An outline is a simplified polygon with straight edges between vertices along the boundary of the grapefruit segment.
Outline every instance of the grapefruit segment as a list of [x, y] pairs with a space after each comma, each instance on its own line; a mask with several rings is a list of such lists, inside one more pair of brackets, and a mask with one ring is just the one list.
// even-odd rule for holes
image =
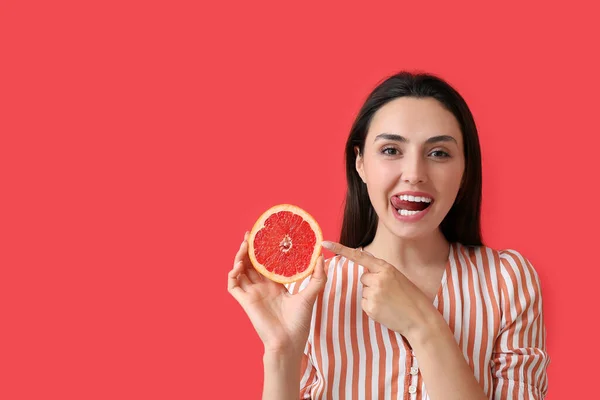
[[321, 253], [322, 231], [315, 219], [308, 213], [299, 207], [289, 204], [281, 204], [272, 207], [261, 215], [253, 226], [248, 238], [249, 248], [248, 252], [250, 260], [257, 271], [266, 277], [276, 282], [287, 284], [303, 279], [311, 274]]

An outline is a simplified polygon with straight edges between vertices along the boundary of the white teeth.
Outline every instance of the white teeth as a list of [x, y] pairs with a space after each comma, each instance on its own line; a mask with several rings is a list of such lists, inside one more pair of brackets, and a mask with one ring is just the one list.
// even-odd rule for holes
[[431, 203], [432, 201], [432, 199], [430, 198], [418, 196], [406, 195], [400, 195], [399, 198], [404, 201], [418, 202]]
[[403, 216], [411, 216], [416, 214], [422, 211], [414, 211], [402, 209], [398, 209], [400, 210], [397, 210], [398, 214], [402, 215]]

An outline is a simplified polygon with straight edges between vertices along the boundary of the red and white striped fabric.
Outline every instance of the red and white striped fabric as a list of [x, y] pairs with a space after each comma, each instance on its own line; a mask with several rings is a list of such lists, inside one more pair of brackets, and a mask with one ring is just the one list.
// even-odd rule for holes
[[[470, 247], [455, 243], [451, 245], [449, 259], [434, 304], [447, 322], [476, 378], [490, 399], [543, 399], [547, 391], [547, 377], [546, 370], [550, 360], [545, 349], [545, 328], [543, 319], [541, 290], [538, 275], [528, 260], [515, 250], [498, 251], [487, 247]], [[372, 320], [361, 310], [362, 286], [360, 278], [365, 268], [339, 255], [326, 261], [327, 285], [315, 304], [310, 333], [302, 363], [300, 395], [301, 399], [429, 399], [419, 368], [418, 361], [402, 336]], [[304, 289], [309, 281], [310, 277], [302, 281], [286, 285], [291, 294]]]

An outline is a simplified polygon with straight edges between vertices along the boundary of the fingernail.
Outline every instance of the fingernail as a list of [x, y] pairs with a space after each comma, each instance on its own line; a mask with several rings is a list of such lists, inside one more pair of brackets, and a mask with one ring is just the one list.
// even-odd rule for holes
[[323, 247], [330, 250], [333, 248], [333, 243], [328, 241], [323, 241], [322, 244]]

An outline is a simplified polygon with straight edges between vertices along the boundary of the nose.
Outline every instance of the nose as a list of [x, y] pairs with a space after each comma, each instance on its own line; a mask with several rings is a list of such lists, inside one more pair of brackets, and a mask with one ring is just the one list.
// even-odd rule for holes
[[410, 156], [405, 156], [401, 178], [403, 180], [401, 181], [414, 185], [427, 182], [427, 175], [425, 162], [420, 157], [416, 156], [408, 157]]

